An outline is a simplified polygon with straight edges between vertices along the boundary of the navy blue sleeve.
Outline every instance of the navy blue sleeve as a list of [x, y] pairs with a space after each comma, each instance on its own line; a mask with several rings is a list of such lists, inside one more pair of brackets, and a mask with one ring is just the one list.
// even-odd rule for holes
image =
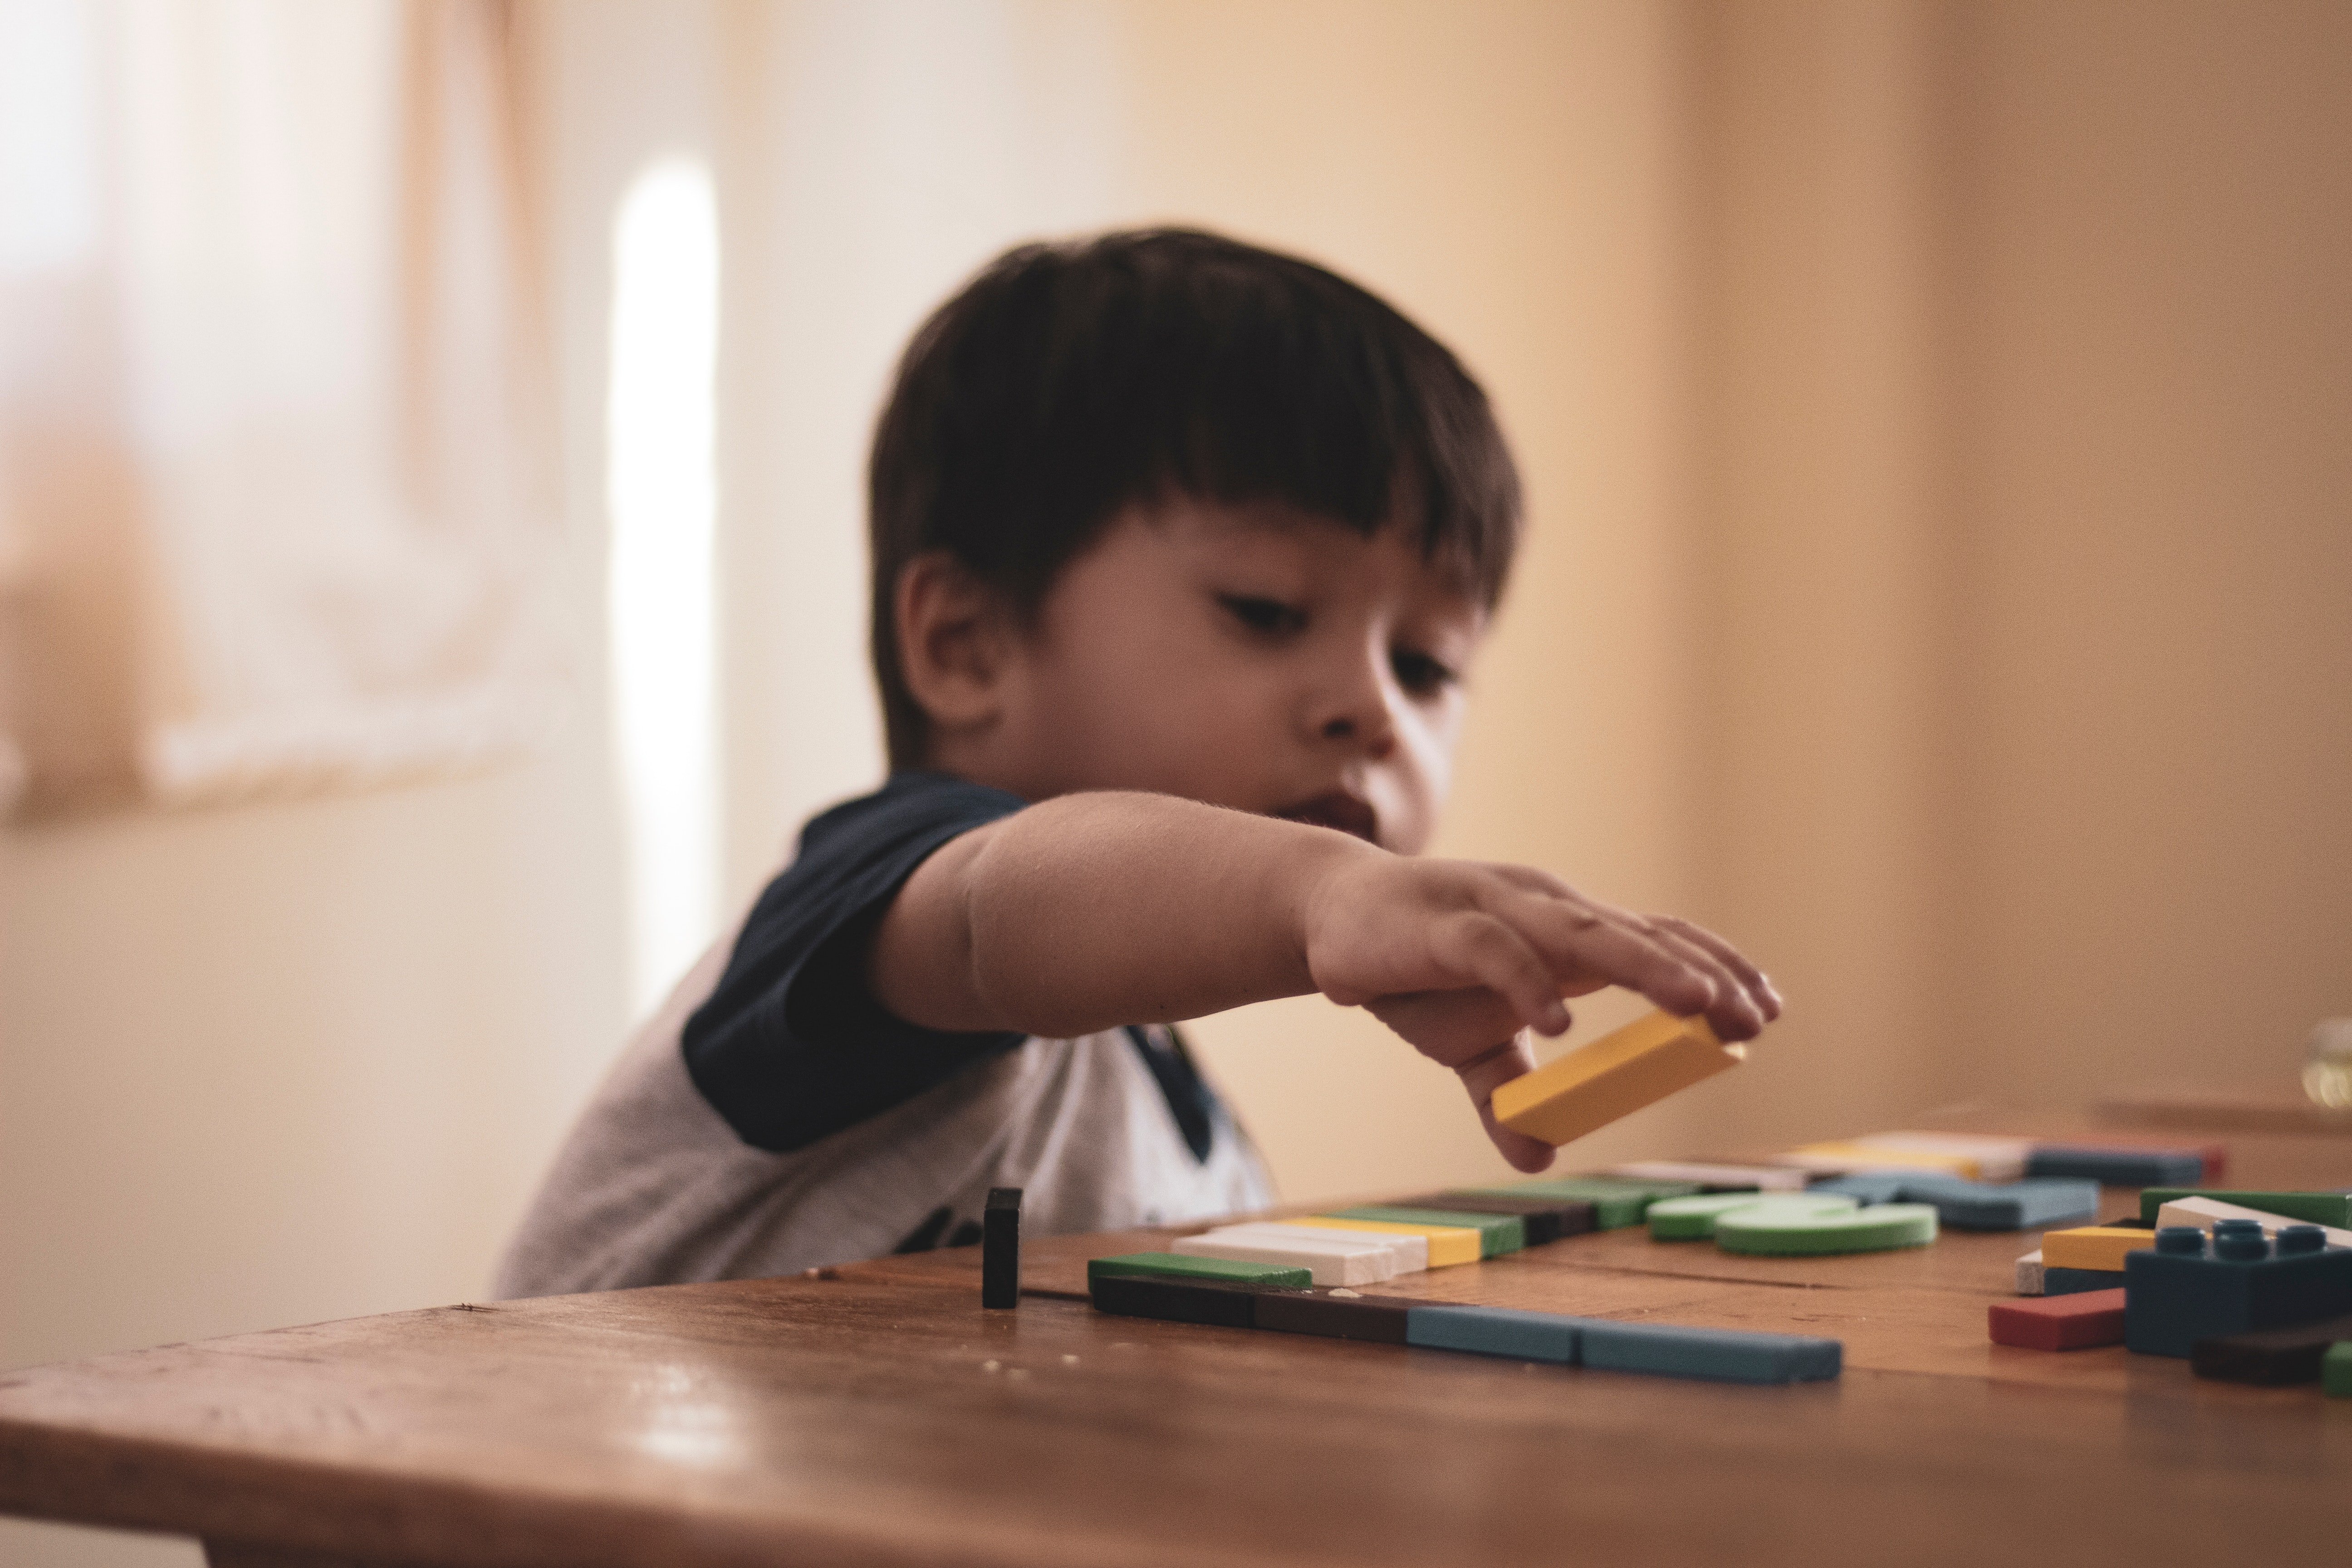
[[809, 822], [793, 863], [767, 887], [747, 920], [723, 975], [710, 997], [687, 1020], [682, 1043], [688, 1073], [702, 1095], [748, 1144], [779, 1153], [797, 1150], [912, 1098], [989, 1054], [1009, 1048], [1024, 1037], [1016, 1034], [942, 1032], [908, 1024], [881, 1008], [866, 985], [865, 966], [873, 933], [900, 887], [927, 857], [956, 836], [1023, 809], [1024, 800], [1007, 793], [937, 774], [902, 772], [875, 794], [834, 808]]

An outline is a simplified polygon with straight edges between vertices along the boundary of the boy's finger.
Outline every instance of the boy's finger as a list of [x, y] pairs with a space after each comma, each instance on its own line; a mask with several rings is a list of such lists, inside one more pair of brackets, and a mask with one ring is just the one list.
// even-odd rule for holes
[[1513, 1168], [1531, 1174], [1548, 1168], [1555, 1157], [1551, 1144], [1501, 1125], [1494, 1117], [1491, 1101], [1496, 1088], [1533, 1069], [1533, 1055], [1522, 1036], [1516, 1036], [1456, 1068], [1491, 1140]]
[[1704, 1011], [1719, 1036], [1727, 1040], [1748, 1039], [1759, 1034], [1777, 1013], [1768, 1013], [1750, 980], [1763, 984], [1761, 974], [1728, 944], [1690, 922], [1669, 917], [1653, 917], [1599, 900], [1586, 900], [1599, 916], [1637, 931], [1654, 941], [1706, 976], [1715, 987], [1715, 999]]
[[1653, 917], [1654, 922], [1707, 950], [1737, 977], [1768, 1021], [1777, 1020], [1783, 1009], [1783, 1001], [1768, 976], [1732, 944], [1703, 926], [1672, 916]]
[[1597, 974], [1607, 982], [1637, 991], [1671, 1014], [1686, 1018], [1711, 1010], [1728, 977], [1718, 983], [1709, 963], [1699, 963], [1653, 931], [1643, 931], [1620, 911], [1550, 900], [1530, 899], [1517, 911], [1554, 967], [1555, 985], [1570, 988], [1580, 978]]
[[1769, 1020], [1738, 977], [1710, 951], [1664, 925], [1651, 924], [1648, 933], [1692, 965], [1706, 973], [1717, 987], [1717, 997], [1706, 1015], [1719, 1037], [1727, 1040], [1748, 1039], [1760, 1033]]
[[1519, 1022], [1550, 1037], [1565, 1032], [1570, 1021], [1550, 966], [1521, 935], [1507, 923], [1482, 911], [1468, 911], [1445, 921], [1438, 929], [1433, 945], [1439, 961], [1454, 973], [1507, 998]]

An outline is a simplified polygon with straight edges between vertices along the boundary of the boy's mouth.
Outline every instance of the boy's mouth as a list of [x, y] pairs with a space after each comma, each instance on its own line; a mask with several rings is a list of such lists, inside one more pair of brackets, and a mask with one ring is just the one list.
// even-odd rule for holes
[[1377, 842], [1377, 814], [1368, 803], [1343, 791], [1333, 791], [1269, 814], [1282, 819], [1336, 829], [1370, 842]]

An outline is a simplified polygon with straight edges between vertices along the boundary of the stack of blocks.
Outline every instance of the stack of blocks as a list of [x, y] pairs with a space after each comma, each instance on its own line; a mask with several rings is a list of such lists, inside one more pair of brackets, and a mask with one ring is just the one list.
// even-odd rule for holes
[[2047, 1296], [1990, 1308], [1988, 1331], [1997, 1343], [2047, 1351], [2119, 1343], [2138, 1353], [2189, 1359], [2197, 1376], [2263, 1384], [2318, 1382], [2331, 1394], [2352, 1396], [2352, 1193], [2258, 1193], [2154, 1186], [2143, 1192], [2139, 1226], [2122, 1223], [2048, 1233], [2040, 1251], [2019, 1261], [2020, 1289], [2040, 1283]]

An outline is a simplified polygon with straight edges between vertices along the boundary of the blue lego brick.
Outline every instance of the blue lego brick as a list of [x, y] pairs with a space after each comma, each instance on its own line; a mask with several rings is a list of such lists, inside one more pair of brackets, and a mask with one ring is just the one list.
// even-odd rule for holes
[[2265, 1237], [2255, 1221], [2221, 1221], [2210, 1234], [2188, 1227], [2159, 1227], [2154, 1249], [2134, 1251], [2126, 1258], [2126, 1345], [2135, 1352], [2187, 1358], [2199, 1340], [2281, 1327], [2352, 1312], [2352, 1248], [2326, 1247], [2324, 1230], [2313, 1225], [2281, 1226], [2274, 1237]]
[[2045, 1267], [2043, 1273], [2045, 1297], [2114, 1289], [2125, 1284], [2124, 1275], [2119, 1272]]
[[1515, 1310], [1456, 1305], [1413, 1305], [1406, 1314], [1405, 1343], [1411, 1345], [1566, 1364], [1577, 1363], [1580, 1332], [1588, 1321], [1568, 1316]]
[[2196, 1152], [2067, 1146], [2038, 1148], [2028, 1159], [2027, 1176], [2082, 1178], [2116, 1186], [2141, 1187], [2193, 1184], [2203, 1180], [2204, 1160]]
[[1843, 1345], [1839, 1341], [1749, 1331], [1596, 1320], [1584, 1321], [1580, 1352], [1587, 1368], [1754, 1384], [1780, 1384], [1837, 1378], [1842, 1369]]

